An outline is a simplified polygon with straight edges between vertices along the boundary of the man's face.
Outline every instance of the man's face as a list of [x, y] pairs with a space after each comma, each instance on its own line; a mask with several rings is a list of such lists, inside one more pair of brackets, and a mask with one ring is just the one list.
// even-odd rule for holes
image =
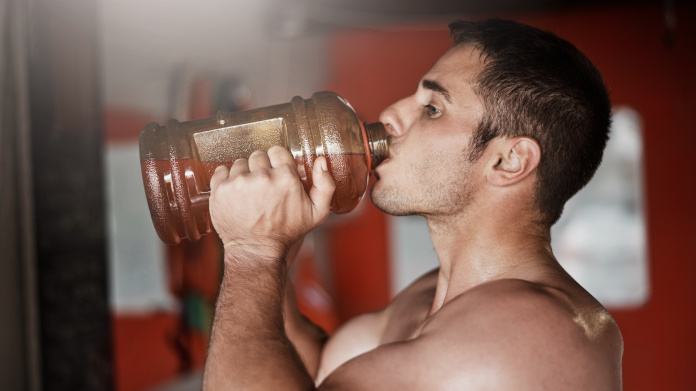
[[378, 179], [371, 190], [371, 198], [376, 206], [387, 213], [395, 215], [433, 215], [458, 213], [468, 205], [481, 182], [480, 167], [469, 161], [469, 146], [471, 138], [483, 113], [483, 106], [478, 96], [474, 93], [473, 84], [482, 67], [478, 52], [469, 46], [457, 46], [448, 51], [422, 79], [415, 94], [398, 101], [384, 110], [380, 116], [380, 121], [384, 123], [390, 136], [390, 157], [376, 168]]

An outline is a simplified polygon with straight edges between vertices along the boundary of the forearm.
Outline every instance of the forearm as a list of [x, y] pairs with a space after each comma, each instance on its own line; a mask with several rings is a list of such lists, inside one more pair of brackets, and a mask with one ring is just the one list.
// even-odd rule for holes
[[267, 152], [257, 151], [251, 154], [248, 160], [237, 159], [231, 167], [219, 166], [211, 178], [211, 193], [209, 201], [211, 220], [225, 247], [225, 270], [217, 303], [204, 377], [204, 390], [314, 390], [314, 382], [286, 333], [283, 313], [284, 307], [287, 267], [286, 256], [292, 243], [325, 221], [330, 212], [330, 204], [335, 186], [324, 157], [317, 158], [312, 173], [313, 185], [308, 194], [299, 179], [295, 160], [288, 150], [276, 145]]
[[[289, 274], [285, 288], [284, 309], [284, 314], [285, 330], [288, 337], [295, 347], [312, 378], [316, 379], [320, 360], [321, 352], [328, 336], [323, 330], [301, 314], [297, 305], [295, 294], [295, 288], [292, 282], [291, 272]], [[295, 267], [301, 266], [297, 262], [297, 257], [304, 242], [305, 238], [301, 237], [289, 248], [286, 260], [287, 265], [295, 264]]]
[[301, 314], [297, 306], [293, 286], [289, 280], [285, 290], [284, 311], [285, 331], [301, 358], [308, 372], [313, 379], [316, 379], [322, 350], [325, 343], [328, 338], [326, 332], [306, 318]]
[[314, 390], [313, 380], [286, 334], [283, 316], [286, 272], [285, 263], [275, 260], [237, 259], [241, 257], [253, 258], [243, 254], [226, 251], [225, 258], [225, 271], [217, 303], [204, 377], [204, 390], [236, 389], [247, 390]]

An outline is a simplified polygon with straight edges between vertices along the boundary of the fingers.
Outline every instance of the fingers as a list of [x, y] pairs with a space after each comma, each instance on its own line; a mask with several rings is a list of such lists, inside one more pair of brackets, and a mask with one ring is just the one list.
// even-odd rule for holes
[[235, 177], [241, 174], [248, 173], [249, 171], [248, 163], [246, 159], [237, 159], [229, 168], [225, 165], [221, 165], [217, 167], [211, 177], [210, 184], [210, 189], [214, 192], [221, 183], [226, 179]]
[[216, 190], [220, 183], [229, 177], [229, 168], [223, 165], [219, 165], [215, 170], [211, 178], [210, 183], [210, 187], [213, 192]]
[[274, 146], [268, 150], [268, 156], [272, 166], [275, 168], [285, 165], [294, 167], [295, 163], [294, 159], [289, 151], [285, 148], [281, 146]]
[[223, 180], [229, 178], [233, 178], [240, 175], [260, 171], [264, 171], [283, 166], [288, 166], [297, 172], [293, 157], [288, 150], [280, 146], [274, 146], [267, 152], [260, 150], [255, 151], [250, 155], [248, 159], [237, 159], [229, 169], [223, 165], [217, 167], [211, 179], [210, 185], [213, 192]]
[[256, 150], [250, 155], [248, 159], [248, 163], [249, 171], [252, 172], [267, 170], [271, 169], [272, 167], [268, 154], [264, 151], [260, 150]]
[[[218, 167], [211, 179], [211, 191], [215, 192], [218, 186], [225, 180], [235, 178], [240, 175], [266, 172], [267, 178], [289, 178], [287, 169], [291, 169], [294, 174], [294, 179], [299, 186], [299, 180], [296, 163], [291, 153], [283, 147], [274, 146], [268, 152], [256, 151], [250, 155], [248, 160], [240, 159], [234, 162], [231, 168], [223, 166]], [[325, 157], [318, 157], [314, 162], [312, 175], [313, 185], [309, 193], [309, 197], [312, 204], [312, 217], [315, 225], [319, 224], [327, 218], [331, 209], [331, 202], [335, 187], [335, 183], [328, 170], [328, 164]]]
[[240, 175], [244, 174], [249, 173], [250, 169], [248, 159], [236, 159], [229, 171], [228, 177], [233, 178]]
[[315, 160], [312, 175], [313, 181], [313, 185], [309, 193], [309, 195], [314, 207], [314, 223], [318, 224], [324, 221], [329, 215], [331, 208], [331, 201], [335, 188], [335, 183], [328, 170], [327, 161], [325, 157], [319, 157]]
[[299, 178], [298, 168], [294, 158], [290, 152], [286, 148], [279, 146], [275, 146], [269, 149], [268, 154], [272, 166], [275, 168], [287, 167], [291, 170], [295, 177]]

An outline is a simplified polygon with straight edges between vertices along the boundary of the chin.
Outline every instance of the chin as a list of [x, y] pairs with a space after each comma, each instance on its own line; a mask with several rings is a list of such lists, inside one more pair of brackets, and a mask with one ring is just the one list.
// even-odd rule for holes
[[387, 207], [389, 203], [384, 199], [386, 198], [384, 192], [383, 185], [379, 179], [373, 185], [370, 190], [370, 198], [373, 204], [380, 210], [386, 213], [391, 214], [389, 211], [390, 208]]
[[400, 196], [398, 191], [393, 189], [390, 190], [384, 189], [383, 183], [381, 187], [378, 180], [372, 187], [370, 191], [370, 197], [373, 204], [381, 211], [390, 215], [397, 216], [413, 215], [414, 213], [407, 208], [404, 201]]

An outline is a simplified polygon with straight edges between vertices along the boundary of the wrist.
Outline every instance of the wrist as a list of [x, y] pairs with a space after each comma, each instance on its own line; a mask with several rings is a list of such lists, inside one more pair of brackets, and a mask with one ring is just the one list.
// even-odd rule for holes
[[[250, 291], [254, 291], [262, 286], [267, 287], [277, 287], [270, 289], [275, 292], [278, 288], [283, 294], [287, 276], [287, 264], [285, 258], [287, 250], [281, 247], [270, 245], [261, 245], [247, 246], [236, 245], [234, 246], [226, 246], [224, 250], [224, 267], [223, 280], [235, 286], [247, 286]], [[248, 283], [252, 283], [249, 287]]]
[[288, 247], [282, 244], [271, 241], [259, 242], [261, 241], [229, 241], [224, 244], [224, 260], [226, 264], [235, 265], [238, 267], [251, 268], [274, 265], [282, 260], [284, 265], [284, 260], [288, 252]]
[[287, 271], [281, 252], [268, 250], [264, 251], [257, 251], [258, 247], [253, 249], [232, 247], [224, 250], [224, 270], [216, 307], [226, 308], [226, 311], [233, 311], [238, 314], [235, 318], [240, 316], [250, 321], [255, 319], [259, 322], [252, 322], [254, 328], [259, 328], [263, 324], [277, 324], [273, 320], [278, 314], [282, 317]]

